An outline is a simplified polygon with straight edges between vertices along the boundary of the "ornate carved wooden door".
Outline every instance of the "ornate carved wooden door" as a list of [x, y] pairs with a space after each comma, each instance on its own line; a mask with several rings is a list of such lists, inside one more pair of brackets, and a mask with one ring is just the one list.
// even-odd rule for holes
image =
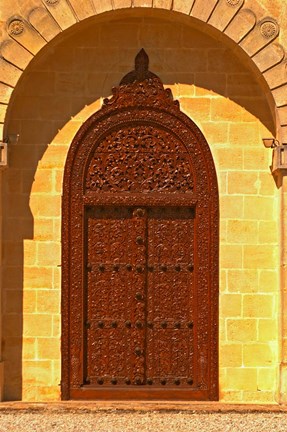
[[169, 90], [164, 90], [159, 78], [148, 71], [148, 58], [142, 49], [136, 59], [136, 69], [124, 78], [110, 100], [105, 100], [103, 108], [86, 122], [73, 141], [67, 160], [64, 184], [63, 211], [63, 290], [62, 391], [64, 399], [170, 399], [217, 400], [218, 386], [217, 356], [218, 224], [218, 203], [216, 177], [211, 155], [204, 137], [192, 121], [180, 112], [177, 101], [173, 101]]

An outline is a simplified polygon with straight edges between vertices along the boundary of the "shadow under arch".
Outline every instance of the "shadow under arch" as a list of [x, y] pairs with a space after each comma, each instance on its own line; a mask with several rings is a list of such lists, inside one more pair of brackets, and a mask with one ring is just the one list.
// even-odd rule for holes
[[[107, 78], [89, 88], [85, 95], [86, 104], [91, 103], [99, 97], [105, 97], [110, 94], [112, 85], [116, 85], [118, 81], [117, 77], [128, 68], [139, 49], [143, 47], [148, 51], [153, 71], [162, 74], [165, 85], [171, 85], [177, 82], [195, 85], [229, 98], [259, 118], [274, 133], [276, 125], [275, 105], [271, 91], [263, 75], [245, 51], [229, 37], [214, 27], [195, 18], [178, 12], [155, 9], [136, 8], [110, 11], [86, 19], [73, 25], [52, 39], [34, 58], [28, 65], [13, 92], [7, 115], [4, 136], [9, 136], [10, 111], [24, 88], [33, 95], [33, 85], [26, 85], [35, 70], [47, 69], [47, 62], [54, 66], [57, 72], [65, 71], [61, 63], [78, 63], [74, 69], [79, 71], [84, 65], [88, 72], [98, 74], [104, 72]], [[230, 73], [246, 74], [246, 80], [223, 83], [218, 76]], [[42, 75], [42, 80], [48, 92], [34, 91], [34, 95], [49, 96], [49, 75]], [[63, 120], [69, 120], [68, 115], [75, 116], [84, 105], [73, 105]], [[113, 62], [106, 62], [107, 58], [103, 54], [106, 50], [106, 43], [114, 52]], [[68, 91], [73, 89], [76, 93], [80, 91], [80, 82], [70, 79]], [[121, 23], [126, 19], [130, 22], [130, 30], [125, 32]], [[252, 99], [261, 96], [264, 107], [252, 103]], [[204, 57], [202, 48], [212, 50], [209, 60]], [[202, 76], [203, 72], [218, 79], [208, 79], [208, 75]], [[158, 26], [162, 22], [162, 29], [155, 31]], [[183, 65], [180, 59], [184, 59], [184, 69], [179, 67]], [[108, 74], [113, 76], [108, 83]], [[96, 93], [96, 86], [101, 90]], [[160, 49], [165, 55], [159, 54]], [[52, 104], [50, 110], [55, 109]], [[48, 98], [47, 103], [52, 102]], [[85, 55], [91, 53], [90, 57]]]

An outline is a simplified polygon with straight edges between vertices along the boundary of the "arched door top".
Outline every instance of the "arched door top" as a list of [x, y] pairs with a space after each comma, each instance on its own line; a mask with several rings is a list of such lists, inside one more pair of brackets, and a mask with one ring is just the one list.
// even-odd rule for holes
[[[160, 79], [148, 69], [148, 58], [143, 48], [136, 57], [134, 70], [126, 75], [119, 86], [112, 89], [113, 97], [104, 99], [102, 108], [88, 119], [78, 132], [70, 148], [66, 164], [66, 172], [71, 171], [68, 177], [73, 176], [72, 185], [80, 184], [84, 175], [85, 183], [81, 186], [87, 201], [89, 196], [94, 196], [93, 192], [106, 192], [108, 201], [108, 192], [113, 192], [113, 201], [115, 197], [115, 192], [129, 193], [156, 191], [184, 194], [195, 201], [201, 198], [202, 205], [213, 196], [217, 196], [217, 185], [215, 169], [209, 147], [202, 133], [193, 121], [180, 111], [178, 100], [174, 100], [170, 89], [165, 89]], [[129, 172], [125, 182], [117, 183], [117, 177], [121, 178]], [[161, 183], [156, 181], [161, 171]], [[200, 197], [204, 190], [206, 197]], [[137, 158], [138, 153], [142, 158]], [[157, 154], [157, 159], [152, 157]]]

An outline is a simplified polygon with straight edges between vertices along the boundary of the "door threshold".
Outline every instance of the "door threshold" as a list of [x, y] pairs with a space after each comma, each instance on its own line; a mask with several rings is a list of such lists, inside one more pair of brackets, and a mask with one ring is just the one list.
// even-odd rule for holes
[[41, 412], [45, 411], [58, 412], [100, 412], [98, 413], [111, 411], [115, 412], [150, 412], [179, 412], [183, 411], [191, 414], [196, 413], [211, 413], [232, 412], [236, 413], [283, 412], [287, 412], [287, 405], [271, 404], [244, 404], [224, 403], [216, 401], [206, 401], [202, 402], [186, 401], [178, 401], [174, 402], [168, 401], [106, 401], [71, 401], [41, 402], [24, 402], [18, 401], [0, 402], [0, 412], [24, 411], [29, 412]]

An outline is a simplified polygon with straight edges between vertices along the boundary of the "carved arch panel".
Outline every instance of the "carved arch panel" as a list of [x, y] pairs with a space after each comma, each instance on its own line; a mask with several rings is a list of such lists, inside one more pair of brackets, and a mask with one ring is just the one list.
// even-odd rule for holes
[[170, 90], [165, 90], [159, 78], [148, 70], [148, 58], [143, 49], [136, 58], [135, 70], [124, 77], [119, 87], [113, 88], [113, 97], [104, 101], [104, 106], [83, 125], [71, 145], [65, 168], [63, 204], [62, 315], [62, 395], [64, 399], [159, 399], [216, 400], [218, 396], [218, 195], [215, 169], [207, 142], [195, 124], [180, 111], [178, 103], [173, 100]]

